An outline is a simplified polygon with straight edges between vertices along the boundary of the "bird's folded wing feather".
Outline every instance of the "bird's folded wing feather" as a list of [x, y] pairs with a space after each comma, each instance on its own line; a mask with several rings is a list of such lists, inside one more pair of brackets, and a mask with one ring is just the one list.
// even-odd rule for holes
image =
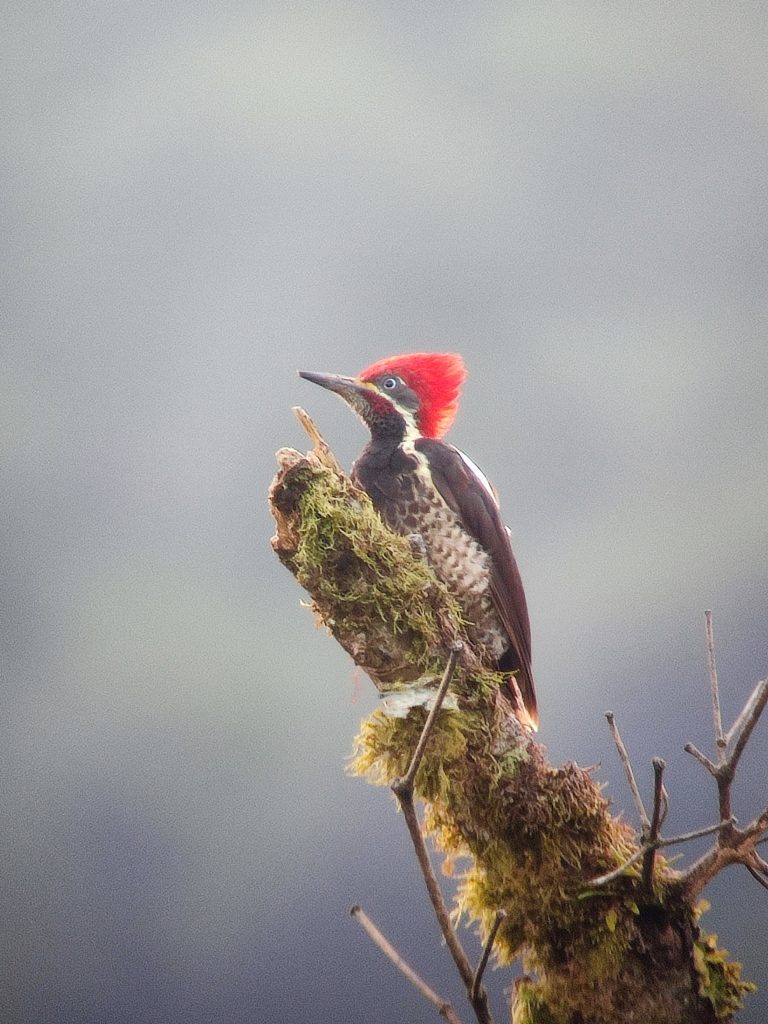
[[536, 702], [531, 665], [531, 642], [529, 616], [521, 577], [511, 545], [509, 532], [503, 521], [495, 494], [486, 478], [468, 457], [451, 445], [431, 439], [419, 439], [415, 447], [429, 458], [434, 483], [444, 500], [460, 517], [466, 529], [491, 556], [490, 590], [498, 614], [509, 637], [512, 656], [519, 671], [516, 681], [521, 691], [526, 708], [536, 721]]

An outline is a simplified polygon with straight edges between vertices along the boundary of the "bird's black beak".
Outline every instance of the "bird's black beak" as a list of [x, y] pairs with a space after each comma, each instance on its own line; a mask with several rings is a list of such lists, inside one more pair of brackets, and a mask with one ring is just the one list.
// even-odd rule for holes
[[370, 385], [364, 383], [356, 378], [341, 375], [311, 372], [307, 371], [298, 371], [300, 377], [323, 387], [349, 400], [349, 396], [364, 394], [371, 389]]

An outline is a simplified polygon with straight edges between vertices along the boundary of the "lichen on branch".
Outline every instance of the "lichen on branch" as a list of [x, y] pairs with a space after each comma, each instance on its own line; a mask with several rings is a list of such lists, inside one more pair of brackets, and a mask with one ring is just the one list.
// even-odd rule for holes
[[[406, 540], [387, 530], [367, 498], [340, 471], [325, 447], [319, 445], [306, 456], [287, 448], [278, 453], [279, 471], [270, 491], [270, 505], [278, 527], [272, 544], [280, 559], [310, 594], [315, 614], [382, 692], [440, 676], [453, 641], [463, 639], [466, 647], [452, 686], [455, 706], [441, 710], [415, 780], [415, 792], [425, 803], [425, 827], [447, 859], [468, 858], [458, 884], [457, 911], [486, 938], [500, 909], [507, 913], [497, 932], [493, 953], [502, 964], [521, 956], [528, 975], [516, 985], [512, 1010], [515, 1024], [615, 1024], [640, 1020], [656, 1024], [708, 1024], [732, 1019], [750, 985], [741, 980], [739, 966], [698, 928], [699, 909], [686, 900], [669, 865], [657, 854], [650, 893], [643, 885], [641, 865], [636, 863], [608, 885], [590, 889], [589, 880], [614, 870], [639, 850], [638, 838], [629, 824], [614, 816], [590, 772], [574, 764], [551, 766], [542, 748], [516, 720], [499, 688], [500, 677], [482, 667], [466, 641], [458, 605]], [[379, 708], [362, 723], [351, 770], [375, 783], [390, 785], [406, 772], [427, 712], [417, 705], [404, 717], [394, 717]]]

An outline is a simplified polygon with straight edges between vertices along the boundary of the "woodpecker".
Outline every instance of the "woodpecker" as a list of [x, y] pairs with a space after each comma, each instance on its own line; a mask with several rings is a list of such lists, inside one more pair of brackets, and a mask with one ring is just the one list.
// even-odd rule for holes
[[382, 519], [397, 534], [420, 537], [425, 554], [436, 575], [458, 599], [469, 628], [469, 637], [489, 668], [509, 674], [504, 688], [520, 721], [535, 731], [538, 727], [538, 712], [531, 666], [530, 624], [521, 577], [494, 490], [482, 472], [465, 454], [442, 439], [454, 420], [466, 372], [462, 357], [453, 353], [416, 353], [385, 358], [364, 369], [357, 377], [299, 371], [300, 376], [341, 396], [370, 429], [371, 439], [353, 465], [352, 480], [368, 494]]

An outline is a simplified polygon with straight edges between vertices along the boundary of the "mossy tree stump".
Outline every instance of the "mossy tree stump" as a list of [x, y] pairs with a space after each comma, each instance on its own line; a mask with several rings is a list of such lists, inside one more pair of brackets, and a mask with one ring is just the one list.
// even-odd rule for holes
[[[699, 908], [686, 898], [675, 873], [658, 855], [650, 892], [643, 884], [640, 867], [633, 866], [604, 888], [590, 887], [590, 880], [617, 868], [639, 849], [635, 831], [613, 815], [590, 772], [572, 763], [557, 768], [548, 763], [543, 750], [509, 713], [509, 705], [499, 692], [499, 677], [483, 669], [467, 646], [452, 687], [455, 707], [442, 709], [416, 779], [416, 793], [425, 803], [425, 824], [438, 848], [449, 858], [468, 857], [470, 865], [458, 883], [457, 909], [486, 936], [499, 909], [506, 911], [493, 950], [502, 964], [521, 956], [527, 974], [515, 987], [511, 1011], [514, 1024], [710, 1024], [731, 1019], [752, 986], [740, 979], [740, 968], [698, 926]], [[367, 498], [345, 477], [320, 439], [307, 456], [288, 448], [278, 452], [279, 471], [270, 491], [270, 505], [278, 527], [272, 544], [279, 558], [311, 596], [315, 614], [382, 692], [439, 679], [452, 643], [463, 636], [460, 608], [409, 544], [384, 526]], [[362, 723], [352, 770], [378, 784], [390, 784], [405, 773], [424, 722], [425, 709], [415, 706], [404, 718], [392, 717], [379, 708]]]

